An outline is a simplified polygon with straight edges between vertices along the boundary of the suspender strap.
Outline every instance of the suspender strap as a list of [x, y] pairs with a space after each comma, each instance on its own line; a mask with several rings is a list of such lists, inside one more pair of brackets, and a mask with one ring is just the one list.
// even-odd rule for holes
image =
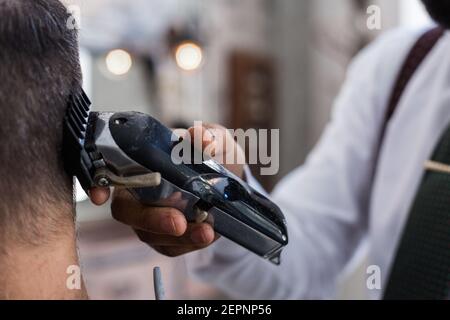
[[392, 91], [385, 114], [385, 118], [381, 130], [375, 152], [374, 160], [374, 164], [372, 176], [372, 185], [376, 174], [381, 150], [385, 137], [387, 127], [396, 110], [402, 96], [407, 86], [415, 73], [427, 56], [432, 50], [441, 37], [443, 36], [445, 29], [441, 27], [436, 27], [424, 33], [416, 42], [410, 51], [399, 73]]
[[414, 74], [438, 41], [444, 33], [444, 28], [438, 27], [428, 31], [419, 38], [409, 53], [399, 74], [390, 98], [386, 114], [386, 123], [389, 121], [394, 113], [404, 91]]

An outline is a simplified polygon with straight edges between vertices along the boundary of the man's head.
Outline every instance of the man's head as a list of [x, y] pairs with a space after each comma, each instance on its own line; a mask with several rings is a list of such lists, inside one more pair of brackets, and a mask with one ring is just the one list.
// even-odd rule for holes
[[422, 0], [426, 8], [430, 15], [435, 21], [441, 25], [446, 28], [450, 28], [450, 0]]
[[61, 155], [62, 137], [62, 125], [68, 97], [73, 89], [79, 87], [81, 81], [76, 30], [69, 28], [67, 23], [69, 16], [65, 7], [58, 0], [0, 0], [0, 173], [0, 233], [4, 239], [36, 243], [47, 241], [46, 237], [73, 222], [70, 214], [72, 201], [72, 181], [64, 171]]

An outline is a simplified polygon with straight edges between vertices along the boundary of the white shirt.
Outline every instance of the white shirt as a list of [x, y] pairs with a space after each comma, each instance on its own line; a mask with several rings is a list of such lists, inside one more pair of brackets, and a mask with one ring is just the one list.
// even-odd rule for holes
[[[430, 158], [442, 134], [450, 123], [450, 35], [448, 31], [429, 55], [411, 80], [388, 127], [379, 160], [379, 167], [372, 192], [369, 187], [375, 149], [394, 82], [405, 59], [412, 46], [424, 30], [413, 31], [397, 30], [381, 37], [356, 57], [349, 70], [346, 82], [336, 102], [332, 118], [319, 143], [302, 167], [294, 171], [277, 186], [271, 197], [280, 207], [286, 216], [290, 241], [282, 255], [282, 265], [275, 266], [229, 241], [222, 238], [206, 250], [186, 256], [188, 269], [192, 275], [216, 286], [234, 298], [253, 299], [293, 299], [332, 298], [335, 291], [336, 280], [364, 239], [369, 245], [370, 264], [380, 266], [382, 283], [386, 284], [397, 246], [410, 209], [424, 172], [424, 162]], [[375, 291], [375, 298], [381, 297], [383, 291]]]

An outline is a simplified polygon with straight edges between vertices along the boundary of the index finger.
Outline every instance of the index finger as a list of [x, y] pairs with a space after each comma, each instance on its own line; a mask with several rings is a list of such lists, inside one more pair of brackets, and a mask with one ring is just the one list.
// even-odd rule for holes
[[168, 208], [145, 206], [136, 200], [128, 191], [124, 190], [116, 189], [111, 207], [113, 218], [136, 229], [149, 232], [174, 236], [180, 236], [184, 234], [187, 228], [187, 222], [182, 212], [173, 208]]

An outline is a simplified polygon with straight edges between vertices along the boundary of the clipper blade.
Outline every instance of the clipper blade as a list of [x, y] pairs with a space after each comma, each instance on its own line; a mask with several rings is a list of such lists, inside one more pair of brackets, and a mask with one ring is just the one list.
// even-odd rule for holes
[[76, 94], [72, 94], [69, 98], [67, 112], [64, 121], [64, 134], [63, 153], [65, 169], [72, 176], [76, 176], [85, 190], [87, 190], [93, 185], [92, 176], [92, 162], [85, 149], [85, 143], [87, 132], [88, 121], [90, 112], [91, 102], [83, 90], [80, 88]]
[[81, 88], [81, 92], [78, 94], [72, 94], [69, 99], [68, 109], [66, 116], [66, 123], [68, 127], [73, 135], [79, 142], [80, 146], [82, 146], [86, 135], [87, 124], [90, 110], [91, 102], [85, 93]]

